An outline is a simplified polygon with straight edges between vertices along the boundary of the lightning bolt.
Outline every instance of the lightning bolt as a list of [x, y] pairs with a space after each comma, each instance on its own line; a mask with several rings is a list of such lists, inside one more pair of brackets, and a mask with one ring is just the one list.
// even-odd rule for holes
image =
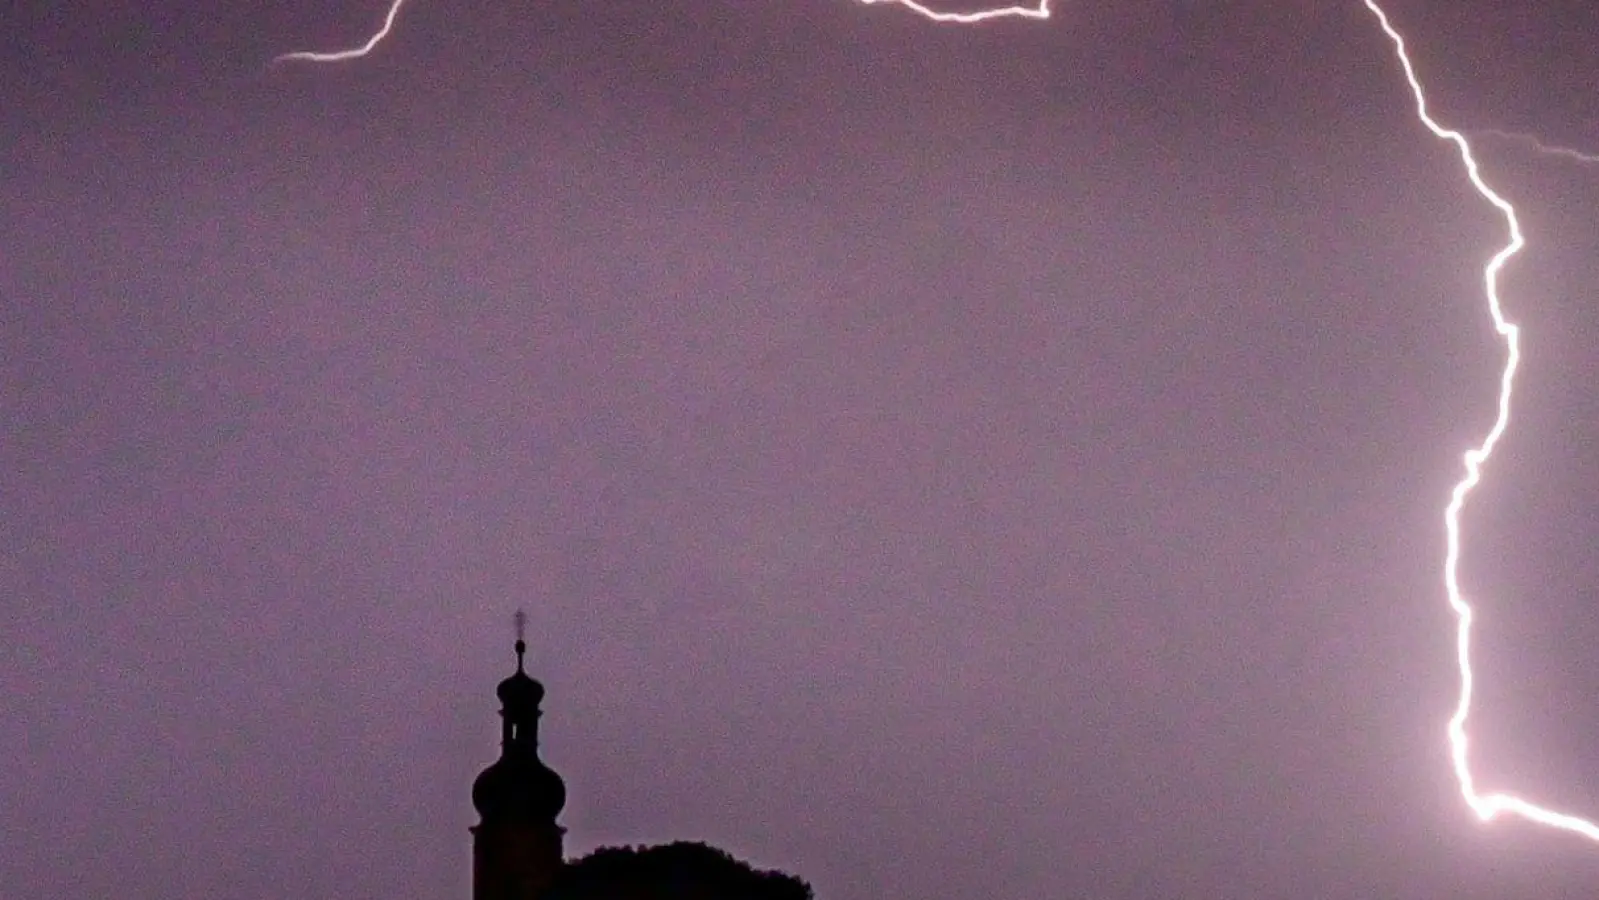
[[1455, 144], [1468, 177], [1476, 191], [1501, 213], [1509, 232], [1509, 242], [1490, 258], [1483, 272], [1488, 307], [1495, 329], [1506, 344], [1506, 361], [1501, 372], [1496, 420], [1479, 445], [1464, 454], [1465, 475], [1454, 487], [1444, 514], [1447, 542], [1444, 577], [1447, 599], [1456, 619], [1456, 640], [1460, 689], [1455, 710], [1446, 727], [1454, 772], [1464, 799], [1479, 818], [1486, 822], [1506, 813], [1599, 842], [1599, 826], [1583, 818], [1549, 809], [1507, 792], [1479, 793], [1469, 765], [1469, 740], [1466, 727], [1474, 691], [1474, 676], [1470, 661], [1470, 637], [1474, 611], [1461, 592], [1459, 581], [1461, 514], [1470, 493], [1481, 480], [1482, 470], [1509, 425], [1514, 379], [1520, 360], [1519, 327], [1505, 317], [1498, 289], [1499, 277], [1505, 264], [1524, 247], [1525, 241], [1514, 207], [1484, 181], [1468, 140], [1462, 133], [1441, 126], [1428, 112], [1426, 97], [1407, 52], [1404, 39], [1375, 0], [1362, 0], [1392, 43], [1413, 96], [1419, 120], [1437, 137]]
[[[1034, 6], [1015, 5], [964, 12], [937, 11], [914, 0], [856, 0], [863, 6], [890, 4], [904, 7], [931, 21], [943, 23], [968, 24], [1003, 18], [1021, 18], [1043, 20], [1051, 17], [1051, 0], [1041, 0]], [[273, 63], [296, 61], [327, 63], [347, 61], [367, 56], [390, 35], [399, 11], [407, 0], [392, 0], [381, 27], [362, 44], [348, 49], [328, 52], [299, 51], [282, 54], [274, 58]]]
[[1588, 164], [1599, 164], [1599, 155], [1593, 154], [1567, 147], [1547, 144], [1533, 134], [1495, 129], [1484, 129], [1479, 133], [1531, 146], [1535, 151], [1541, 154], [1566, 158], [1578, 162]]
[[931, 21], [942, 23], [973, 24], [985, 21], [1005, 18], [1048, 19], [1051, 15], [1051, 0], [1041, 0], [1034, 6], [1013, 5], [966, 12], [937, 11], [914, 0], [856, 0], [863, 6], [890, 4], [905, 8]]
[[[1524, 248], [1526, 242], [1514, 207], [1485, 181], [1469, 141], [1463, 133], [1443, 126], [1430, 114], [1426, 95], [1407, 52], [1405, 39], [1376, 0], [1361, 0], [1392, 45], [1415, 104], [1417, 118], [1436, 138], [1454, 144], [1470, 184], [1502, 217], [1508, 230], [1508, 242], [1489, 258], [1482, 271], [1487, 305], [1495, 330], [1505, 344], [1506, 356], [1499, 380], [1496, 417], [1480, 443], [1463, 454], [1464, 475], [1453, 487], [1443, 514], [1446, 537], [1443, 579], [1448, 605], [1454, 615], [1459, 687], [1457, 701], [1446, 730], [1452, 766], [1463, 799], [1480, 820], [1486, 822], [1508, 814], [1599, 843], [1599, 826], [1584, 818], [1550, 809], [1508, 792], [1480, 792], [1469, 764], [1469, 736], [1466, 728], [1476, 685], [1469, 650], [1474, 611], [1460, 588], [1461, 516], [1471, 493], [1481, 481], [1483, 469], [1509, 426], [1515, 377], [1520, 361], [1519, 326], [1506, 317], [1499, 292], [1500, 275], [1506, 264]], [[901, 7], [931, 22], [967, 25], [1008, 18], [1046, 20], [1052, 16], [1051, 0], [1040, 0], [1034, 5], [1009, 5], [964, 12], [940, 11], [915, 0], [854, 0], [861, 6], [890, 5]], [[393, 0], [381, 28], [359, 47], [329, 53], [295, 52], [277, 57], [275, 61], [339, 62], [366, 56], [388, 36], [404, 0]], [[1481, 133], [1529, 143], [1540, 152], [1566, 157], [1585, 163], [1599, 163], [1599, 156], [1544, 144], [1532, 135], [1489, 130]]]
[[299, 51], [282, 54], [274, 58], [273, 63], [296, 61], [327, 63], [344, 61], [364, 57], [386, 39], [391, 32], [399, 12], [406, 0], [393, 0], [379, 29], [361, 45], [349, 49], [330, 52]]

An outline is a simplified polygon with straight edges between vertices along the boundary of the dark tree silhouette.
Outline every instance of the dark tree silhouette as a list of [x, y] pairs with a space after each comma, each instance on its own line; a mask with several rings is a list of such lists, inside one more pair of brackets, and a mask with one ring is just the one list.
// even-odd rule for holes
[[697, 842], [679, 842], [653, 847], [602, 848], [565, 866], [545, 900], [813, 900], [812, 888], [801, 879], [780, 872], [758, 870], [720, 850]]

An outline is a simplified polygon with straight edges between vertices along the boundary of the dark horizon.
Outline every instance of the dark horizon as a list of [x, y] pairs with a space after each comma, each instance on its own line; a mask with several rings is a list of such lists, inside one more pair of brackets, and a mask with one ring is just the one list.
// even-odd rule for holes
[[[1391, 50], [1360, 2], [1059, 4], [1053, 19], [954, 30], [851, 0], [748, 4], [722, 0], [505, 5], [412, 0], [382, 51], [344, 67], [269, 66], [280, 52], [357, 43], [382, 16], [383, 3], [154, 3], [0, 10], [0, 412], [0, 594], [6, 597], [0, 729], [21, 737], [0, 779], [9, 842], [0, 852], [0, 896], [469, 897], [470, 783], [496, 753], [493, 685], [510, 670], [510, 612], [528, 609], [528, 670], [547, 686], [540, 741], [567, 785], [567, 849], [697, 840], [807, 880], [823, 900], [1231, 896], [1536, 898], [1588, 895], [1599, 881], [1599, 846], [1514, 823], [1479, 825], [1456, 793], [1442, 731], [1457, 689], [1442, 566], [1442, 509], [1466, 448], [1488, 427], [1502, 354], [1483, 307], [1479, 268], [1505, 237], [1450, 150], [1419, 126]], [[1465, 586], [1479, 607], [1475, 764], [1484, 784], [1599, 817], [1594, 535], [1598, 534], [1599, 170], [1483, 135], [1484, 174], [1518, 206], [1531, 243], [1504, 278], [1526, 350], [1512, 429], [1466, 516]], [[1475, 133], [1502, 128], [1599, 151], [1599, 6], [1572, 2], [1389, 2], [1442, 122]]]

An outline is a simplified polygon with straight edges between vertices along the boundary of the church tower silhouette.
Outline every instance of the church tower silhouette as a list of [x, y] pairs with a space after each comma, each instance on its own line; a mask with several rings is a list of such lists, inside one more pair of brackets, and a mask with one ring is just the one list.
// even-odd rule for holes
[[524, 672], [525, 643], [522, 634], [525, 617], [517, 613], [516, 672], [499, 684], [496, 693], [501, 704], [502, 736], [500, 758], [484, 770], [473, 783], [472, 798], [481, 820], [473, 829], [473, 900], [536, 900], [544, 894], [564, 866], [563, 836], [565, 831], [556, 820], [567, 798], [562, 778], [538, 759], [537, 726], [544, 687]]

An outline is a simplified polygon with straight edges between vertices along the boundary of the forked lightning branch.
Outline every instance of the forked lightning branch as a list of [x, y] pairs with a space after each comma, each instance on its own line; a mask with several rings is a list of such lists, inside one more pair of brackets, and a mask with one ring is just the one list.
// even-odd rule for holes
[[[1434, 136], [1455, 146], [1466, 177], [1479, 195], [1501, 215], [1508, 231], [1507, 243], [1484, 264], [1483, 277], [1487, 311], [1506, 348], [1500, 377], [1495, 418], [1480, 442], [1464, 454], [1464, 474], [1454, 486], [1442, 514], [1447, 546], [1442, 572], [1446, 599], [1454, 617], [1460, 693], [1446, 730], [1453, 771], [1466, 804], [1484, 821], [1509, 814], [1544, 826], [1577, 834], [1599, 844], [1599, 824], [1545, 807], [1508, 792], [1479, 792], [1470, 764], [1468, 723], [1475, 683], [1471, 660], [1471, 631], [1474, 613], [1460, 587], [1461, 517], [1470, 496], [1509, 425], [1515, 377], [1520, 359], [1519, 328], [1505, 316], [1499, 290], [1500, 277], [1507, 262], [1523, 248], [1525, 241], [1514, 207], [1485, 181], [1470, 143], [1462, 132], [1445, 127], [1432, 118], [1424, 91], [1408, 54], [1404, 38], [1375, 0], [1361, 0], [1393, 47], [1400, 68], [1414, 100], [1417, 118]], [[892, 5], [933, 22], [952, 25], [972, 25], [1004, 19], [1046, 20], [1052, 16], [1051, 0], [1040, 0], [1032, 5], [1012, 5], [963, 10], [944, 10], [913, 0], [851, 0], [863, 6]], [[389, 36], [406, 0], [392, 0], [379, 29], [357, 47], [333, 51], [298, 51], [279, 56], [274, 62], [338, 62], [361, 58], [372, 52]], [[1545, 146], [1532, 136], [1508, 132], [1484, 132], [1532, 144], [1537, 151], [1567, 157], [1580, 162], [1599, 162], [1599, 157], [1566, 148]]]

